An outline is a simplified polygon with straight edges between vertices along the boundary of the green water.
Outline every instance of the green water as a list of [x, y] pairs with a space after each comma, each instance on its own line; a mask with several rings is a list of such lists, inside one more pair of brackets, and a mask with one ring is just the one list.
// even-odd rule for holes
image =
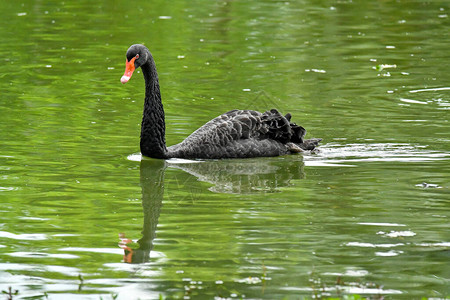
[[[0, 1], [0, 59], [0, 171], [0, 290], [19, 290], [18, 299], [209, 299], [289, 299], [368, 296], [372, 299], [450, 298], [449, 173], [450, 169], [449, 116], [450, 98], [449, 3], [445, 1], [301, 1], [94, 1]], [[138, 71], [126, 85], [119, 84], [125, 66], [125, 52], [132, 43], [145, 43], [151, 50], [157, 63], [166, 115], [167, 143], [173, 145], [212, 118], [234, 108], [265, 110], [273, 108], [293, 114], [293, 120], [308, 129], [307, 137], [323, 137], [320, 153], [256, 159], [194, 162], [178, 160], [140, 160], [139, 137], [143, 98], [143, 77]]]

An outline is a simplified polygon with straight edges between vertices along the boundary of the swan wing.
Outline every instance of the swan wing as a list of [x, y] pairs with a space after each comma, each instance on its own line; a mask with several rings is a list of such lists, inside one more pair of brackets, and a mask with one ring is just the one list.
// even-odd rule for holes
[[262, 125], [262, 115], [260, 112], [248, 110], [232, 110], [217, 117], [208, 122], [190, 135], [185, 141], [190, 141], [190, 140], [204, 144], [212, 144], [220, 146], [226, 146], [229, 142], [252, 137], [261, 133], [265, 130]]
[[290, 122], [290, 115], [283, 116], [277, 110], [273, 109], [264, 113], [251, 110], [233, 110], [223, 114], [213, 119], [195, 131], [182, 142], [178, 144], [168, 148], [170, 157], [201, 158], [247, 157], [280, 155], [288, 153], [291, 148], [285, 144], [291, 143], [295, 143], [299, 144], [303, 143], [303, 137], [306, 132], [304, 128], [295, 124]]

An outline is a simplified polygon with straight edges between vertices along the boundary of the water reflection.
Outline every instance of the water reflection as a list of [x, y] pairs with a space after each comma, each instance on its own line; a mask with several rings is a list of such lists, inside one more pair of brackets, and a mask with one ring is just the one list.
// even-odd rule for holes
[[142, 204], [144, 216], [143, 224], [142, 237], [137, 241], [138, 247], [136, 248], [127, 245], [132, 242], [130, 239], [126, 238], [124, 234], [120, 234], [119, 237], [122, 241], [118, 244], [124, 251], [124, 262], [129, 263], [144, 263], [149, 261], [150, 257], [150, 252], [153, 248], [153, 241], [156, 236], [156, 229], [161, 210], [164, 192], [164, 175], [167, 164], [165, 160], [142, 160], [140, 166], [140, 183], [142, 191]]
[[213, 185], [208, 190], [219, 193], [245, 194], [265, 192], [278, 192], [280, 188], [285, 187], [290, 185], [292, 180], [304, 178], [304, 163], [301, 155], [281, 158], [247, 159], [207, 161], [198, 162], [194, 161], [187, 161], [179, 163], [175, 160], [169, 161], [171, 167], [180, 169], [194, 176], [200, 181], [207, 182]]
[[200, 180], [212, 184], [211, 191], [222, 193], [258, 193], [277, 192], [279, 188], [291, 185], [291, 180], [304, 178], [304, 164], [301, 156], [294, 156], [289, 159], [284, 158], [262, 159], [228, 160], [206, 161], [171, 160], [142, 159], [140, 163], [140, 183], [142, 191], [143, 225], [142, 236], [135, 244], [121, 232], [119, 236], [120, 240], [119, 245], [124, 251], [124, 262], [133, 264], [149, 262], [150, 258], [150, 253], [153, 248], [153, 241], [156, 236], [156, 231], [163, 201], [165, 185], [165, 172], [168, 167], [179, 169], [185, 171], [190, 179], [183, 181], [187, 183]]

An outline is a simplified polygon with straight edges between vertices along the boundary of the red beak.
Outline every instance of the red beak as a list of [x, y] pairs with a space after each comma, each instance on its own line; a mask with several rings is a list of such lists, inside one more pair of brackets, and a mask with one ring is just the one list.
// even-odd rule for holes
[[136, 58], [137, 57], [133, 57], [130, 61], [126, 61], [126, 66], [124, 74], [121, 78], [121, 83], [124, 84], [129, 81], [135, 69], [134, 62]]

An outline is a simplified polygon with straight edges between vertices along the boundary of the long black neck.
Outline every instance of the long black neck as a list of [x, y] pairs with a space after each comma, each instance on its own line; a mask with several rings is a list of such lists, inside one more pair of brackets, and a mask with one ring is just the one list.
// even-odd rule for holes
[[141, 128], [140, 147], [142, 155], [154, 158], [166, 158], [167, 152], [165, 141], [165, 117], [161, 97], [158, 77], [154, 60], [150, 53], [148, 53], [149, 56], [146, 63], [141, 66], [145, 81], [145, 99], [142, 123]]

